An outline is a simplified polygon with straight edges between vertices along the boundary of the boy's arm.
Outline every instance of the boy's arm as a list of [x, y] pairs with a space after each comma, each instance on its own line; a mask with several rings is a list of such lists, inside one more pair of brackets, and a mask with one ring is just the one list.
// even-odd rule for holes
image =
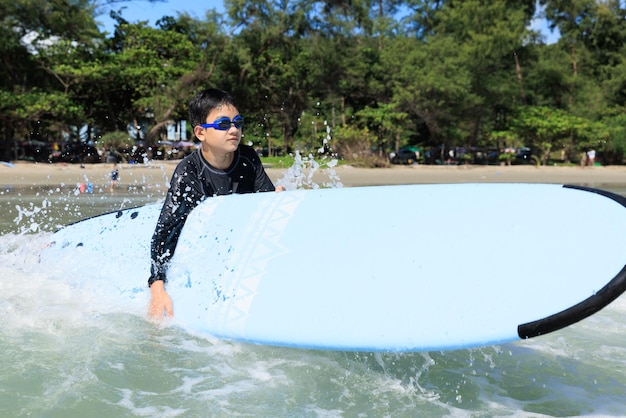
[[171, 317], [173, 316], [173, 307], [171, 299], [165, 290], [166, 274], [166, 266], [173, 255], [181, 232], [187, 216], [192, 209], [186, 205], [176, 205], [168, 195], [165, 202], [151, 242], [151, 274], [148, 280], [148, 284], [151, 292], [151, 298], [148, 311], [148, 318], [155, 320], [162, 319], [164, 315]]
[[[151, 298], [148, 315], [154, 319], [162, 318], [165, 312], [169, 317], [173, 315], [172, 301], [165, 290], [166, 274], [166, 266], [173, 255], [181, 232], [188, 215], [203, 197], [200, 190], [194, 187], [194, 182], [189, 183], [189, 176], [180, 174], [177, 169], [172, 178], [169, 190], [156, 226], [151, 242], [151, 274], [148, 280], [148, 284], [151, 290]], [[195, 181], [196, 186], [199, 181]]]

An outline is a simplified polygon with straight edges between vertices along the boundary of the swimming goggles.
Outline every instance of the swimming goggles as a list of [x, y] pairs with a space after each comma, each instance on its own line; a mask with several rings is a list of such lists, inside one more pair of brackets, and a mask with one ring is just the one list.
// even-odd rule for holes
[[244, 124], [244, 118], [239, 115], [232, 119], [232, 122], [229, 118], [225, 117], [220, 118], [211, 123], [200, 124], [199, 126], [203, 128], [213, 128], [217, 130], [221, 130], [224, 131], [230, 129], [231, 125], [234, 125], [239, 130]]

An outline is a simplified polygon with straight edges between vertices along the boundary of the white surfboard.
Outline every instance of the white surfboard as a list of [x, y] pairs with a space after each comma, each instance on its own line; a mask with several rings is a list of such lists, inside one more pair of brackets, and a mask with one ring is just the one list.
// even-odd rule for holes
[[[168, 271], [168, 290], [173, 299], [176, 320], [190, 330], [232, 340], [273, 345], [335, 350], [386, 351], [446, 350], [507, 342], [537, 336], [568, 326], [602, 309], [626, 290], [626, 199], [607, 192], [571, 186], [527, 184], [456, 184], [395, 186], [310, 190], [215, 197], [206, 200], [190, 214]], [[43, 252], [41, 258], [54, 271], [63, 271], [69, 260], [92, 272], [85, 280], [97, 280], [117, 288], [121, 299], [134, 298], [139, 293], [148, 292], [149, 244], [161, 206], [150, 205], [95, 217], [69, 226], [55, 233], [55, 243]]]

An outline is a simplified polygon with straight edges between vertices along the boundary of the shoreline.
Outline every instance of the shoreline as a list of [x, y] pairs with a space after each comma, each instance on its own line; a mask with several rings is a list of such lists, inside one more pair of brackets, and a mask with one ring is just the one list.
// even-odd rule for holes
[[[476, 166], [472, 165], [446, 166], [415, 165], [411, 166], [394, 166], [387, 168], [360, 168], [344, 165], [333, 169], [344, 187], [407, 184], [468, 183], [534, 183], [571, 184], [594, 186], [613, 184], [626, 184], [626, 166], [590, 167], [565, 167], [516, 165], [512, 166]], [[104, 163], [96, 164], [58, 164], [19, 162], [12, 166], [0, 165], [0, 185], [15, 187], [34, 186], [47, 187], [73, 186], [83, 183], [91, 183], [95, 186], [101, 187], [109, 184], [113, 164]], [[179, 160], [155, 161], [148, 164], [118, 164], [120, 176], [118, 187], [148, 185], [166, 187]], [[274, 183], [285, 176], [286, 168], [268, 168], [266, 171]], [[329, 181], [327, 169], [321, 167], [313, 177], [313, 181], [320, 185]]]

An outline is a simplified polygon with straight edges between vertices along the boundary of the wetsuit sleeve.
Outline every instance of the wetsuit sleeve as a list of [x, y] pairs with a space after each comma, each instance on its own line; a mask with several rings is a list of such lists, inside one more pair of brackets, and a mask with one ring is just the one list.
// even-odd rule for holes
[[174, 253], [179, 237], [188, 215], [204, 198], [198, 179], [192, 180], [190, 175], [180, 170], [176, 170], [173, 177], [151, 241], [151, 274], [148, 280], [149, 287], [154, 281], [161, 280], [166, 281], [166, 267]]
[[262, 192], [275, 191], [275, 187], [271, 180], [261, 165], [261, 171], [258, 171], [255, 183], [255, 191]]

